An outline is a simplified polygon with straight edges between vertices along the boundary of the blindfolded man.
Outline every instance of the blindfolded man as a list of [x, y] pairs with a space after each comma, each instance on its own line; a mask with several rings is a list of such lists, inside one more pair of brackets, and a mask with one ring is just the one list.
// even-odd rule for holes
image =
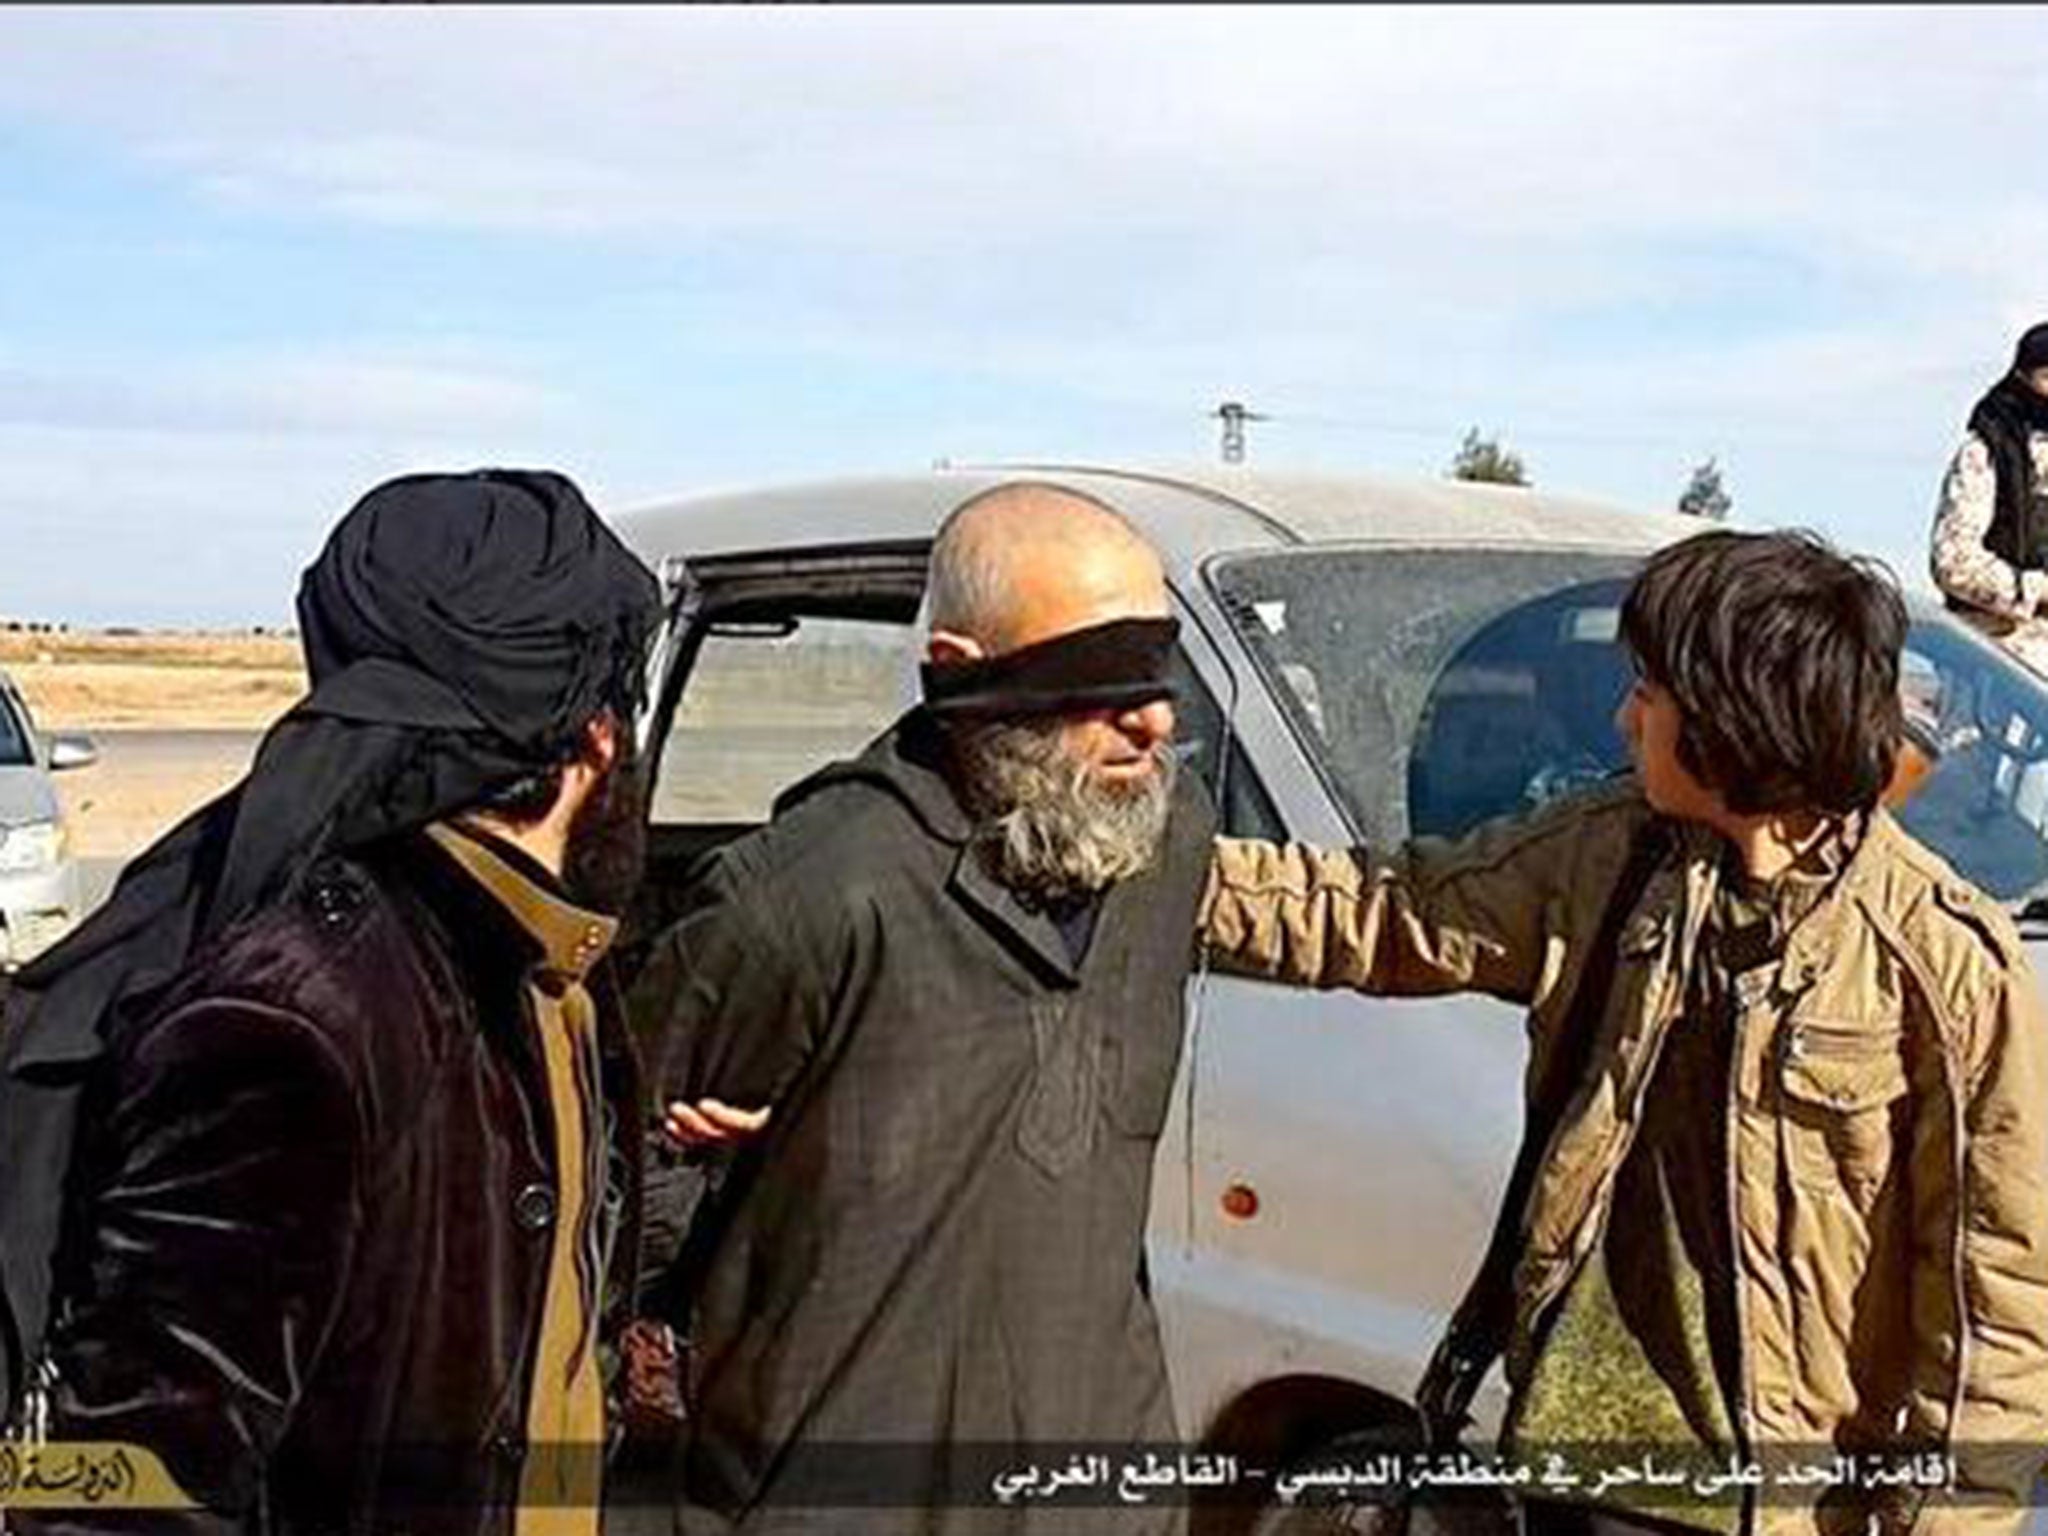
[[[831, 768], [785, 795], [770, 826], [718, 851], [633, 993], [635, 1025], [659, 1042], [668, 1099], [771, 1106], [771, 1118], [710, 1195], [662, 1289], [691, 1342], [689, 1426], [678, 1467], [681, 1531], [1020, 1529], [1026, 1512], [983, 1508], [992, 1472], [1058, 1446], [1174, 1440], [1165, 1370], [1142, 1265], [1152, 1159], [1181, 1045], [1183, 979], [1214, 820], [1195, 782], [1175, 777], [1168, 668], [1176, 635], [1158, 556], [1116, 513], [1086, 497], [1047, 486], [1015, 483], [977, 496], [947, 520], [932, 555], [924, 702], [857, 760]], [[1083, 1513], [1125, 1531], [1170, 1528], [1175, 1513]]]

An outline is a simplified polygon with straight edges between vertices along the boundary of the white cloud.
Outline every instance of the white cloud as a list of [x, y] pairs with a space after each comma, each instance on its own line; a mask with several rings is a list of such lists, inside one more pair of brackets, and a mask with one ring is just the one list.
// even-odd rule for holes
[[564, 8], [19, 13], [0, 19], [0, 91], [16, 110], [149, 144], [210, 184], [369, 218], [502, 227], [756, 227], [888, 240], [944, 234], [976, 219], [1238, 228], [1281, 212], [1305, 223], [1452, 222], [1481, 234], [1789, 219], [1862, 186], [2025, 189], [2028, 179], [1966, 152], [1990, 132], [2018, 144], [2048, 116], [2038, 83], [2048, 41], [2027, 19], [1993, 11], [1717, 10], [1066, 7], [1053, 10], [846, 9], [749, 11]]
[[1003, 274], [1055, 254], [1069, 271], [1093, 248], [1125, 288], [1119, 255], [1137, 245], [1232, 253], [1238, 289], [1289, 294], [1305, 263], [1401, 294], [1399, 306], [1559, 306], [1656, 282], [1655, 259], [1631, 255], [1662, 238], [1783, 243], [1832, 268], [1995, 292], [2001, 310], [2042, 300], [2048, 199], [2015, 150], [2048, 134], [2048, 31], [2000, 10], [1189, 7], [697, 9], [528, 8], [14, 13], [0, 16], [0, 97], [16, 114], [113, 137], [205, 197], [383, 225], [696, 240], [744, 236], [905, 265], [920, 280], [952, 261]]
[[290, 434], [426, 437], [453, 430], [515, 430], [538, 423], [563, 403], [548, 390], [509, 374], [404, 357], [311, 355], [184, 359], [173, 365], [125, 360], [93, 367], [41, 368], [0, 363], [0, 426], [239, 436]]
[[0, 362], [0, 455], [9, 465], [0, 566], [0, 613], [90, 623], [287, 623], [298, 575], [338, 516], [373, 483], [412, 470], [513, 462], [570, 465], [576, 432], [574, 404], [509, 372], [441, 359], [367, 354], [211, 357], [176, 366], [130, 363], [52, 370]]
[[604, 164], [504, 147], [380, 133], [326, 139], [273, 138], [248, 146], [196, 141], [162, 143], [150, 149], [150, 158], [190, 175], [199, 191], [221, 202], [240, 206], [297, 208], [379, 224], [497, 228], [573, 233], [666, 222], [659, 183]]
[[[1148, 7], [328, 8], [0, 10], [0, 118], [102, 145], [210, 209], [423, 240], [481, 230], [587, 255], [593, 292], [611, 279], [610, 256], [716, 252], [720, 289], [690, 314], [728, 353], [984, 384], [1064, 403], [1078, 439], [1113, 420], [1143, 449], [1226, 392], [1324, 427], [1329, 453], [1412, 442], [1417, 463], [1440, 461], [1422, 434], [1486, 421], [1611, 495], [1661, 495], [1664, 466], [1720, 450], [1748, 507], [1813, 505], [1841, 465], [1840, 517], [1901, 548], [1911, 542], [1954, 425], [2022, 325], [2048, 310], [2048, 187], [2028, 157], [2048, 136], [2048, 30], [2028, 11], [1991, 8]], [[212, 435], [341, 435], [327, 491], [393, 444], [588, 445], [575, 405], [491, 358], [411, 354], [399, 349], [97, 369], [16, 356], [0, 377], [0, 422]], [[997, 410], [978, 422], [921, 394], [909, 404], [978, 442], [1018, 419]], [[591, 334], [590, 378], [647, 343], [617, 331]], [[790, 464], [849, 446], [791, 441]], [[646, 459], [609, 470], [638, 484], [653, 477]], [[280, 472], [257, 454], [238, 485]]]

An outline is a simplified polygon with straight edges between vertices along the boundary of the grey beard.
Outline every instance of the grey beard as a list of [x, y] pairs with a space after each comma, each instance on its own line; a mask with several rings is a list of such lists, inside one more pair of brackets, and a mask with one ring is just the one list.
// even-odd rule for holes
[[1155, 772], [1135, 788], [1098, 782], [1087, 764], [1070, 756], [1060, 741], [1058, 721], [1024, 720], [962, 727], [955, 736], [963, 799], [974, 820], [974, 845], [992, 874], [1006, 887], [1039, 905], [1057, 905], [1097, 893], [1152, 866], [1163, 841], [1177, 762], [1167, 743], [1155, 748]]

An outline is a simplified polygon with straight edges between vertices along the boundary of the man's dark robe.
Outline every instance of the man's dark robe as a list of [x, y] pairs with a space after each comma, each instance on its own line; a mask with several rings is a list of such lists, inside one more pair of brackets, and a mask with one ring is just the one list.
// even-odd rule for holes
[[[303, 883], [226, 931], [145, 1015], [117, 1020], [91, 1101], [60, 1285], [67, 1311], [52, 1332], [51, 1438], [147, 1446], [203, 1508], [186, 1515], [9, 1511], [21, 1532], [324, 1536], [510, 1536], [516, 1526], [533, 1398], [561, 1387], [535, 1380], [564, 1176], [556, 1164], [550, 1084], [528, 992], [538, 983], [564, 993], [601, 949], [577, 949], [583, 916], [560, 893], [526, 897], [527, 921], [423, 837], [406, 836], [316, 863]], [[608, 1187], [591, 1241], [610, 1261], [600, 1298], [615, 1308], [631, 1291], [641, 1106], [635, 1064], [607, 973], [591, 975], [597, 1030]], [[594, 1447], [561, 1453], [594, 1493], [600, 1462]], [[537, 866], [527, 866], [534, 894], [552, 885]], [[587, 1320], [609, 1339], [623, 1319]]]
[[[930, 718], [916, 711], [854, 762], [834, 766], [787, 794], [769, 826], [717, 852], [635, 989], [632, 1011], [672, 1098], [775, 1106], [768, 1132], [739, 1158], [700, 1211], [669, 1293], [687, 1298], [689, 1428], [681, 1462], [681, 1531], [720, 1530], [744, 1511], [746, 1529], [931, 1530], [1071, 1527], [1073, 1510], [975, 1511], [947, 1501], [985, 1496], [990, 1464], [1078, 1442], [1113, 1445], [1176, 1440], [1161, 1345], [1142, 1265], [1153, 1158], [1178, 1060], [1195, 910], [1214, 821], [1200, 784], [1181, 776], [1162, 855], [1150, 872], [1108, 890], [1078, 966], [1059, 925], [997, 883], [968, 844], [970, 823], [943, 774]], [[1115, 1531], [1173, 1529], [1175, 1512], [1107, 1511]], [[817, 1508], [846, 1494], [924, 1511]]]

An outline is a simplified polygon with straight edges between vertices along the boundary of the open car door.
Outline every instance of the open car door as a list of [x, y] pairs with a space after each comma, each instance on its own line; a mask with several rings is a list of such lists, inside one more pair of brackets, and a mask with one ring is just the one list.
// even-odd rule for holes
[[792, 548], [667, 562], [669, 617], [656, 660], [641, 740], [651, 776], [648, 874], [622, 937], [621, 970], [630, 980], [648, 942], [666, 926], [693, 865], [706, 851], [768, 821], [777, 795], [831, 762], [856, 754], [915, 701], [919, 639], [915, 625], [930, 545], [921, 539]]

